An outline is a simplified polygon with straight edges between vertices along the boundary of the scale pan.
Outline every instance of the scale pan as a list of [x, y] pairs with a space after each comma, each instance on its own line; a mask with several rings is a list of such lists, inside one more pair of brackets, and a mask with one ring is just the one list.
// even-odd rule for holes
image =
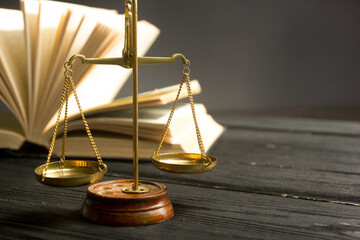
[[202, 173], [210, 171], [215, 168], [217, 162], [217, 158], [213, 156], [207, 155], [207, 160], [203, 161], [201, 154], [187, 153], [165, 153], [163, 154], [153, 155], [152, 160], [153, 164], [159, 169], [165, 171], [176, 173], [185, 173], [189, 174], [198, 173]]
[[42, 173], [46, 166], [46, 164], [40, 166], [35, 169], [35, 173], [38, 181], [41, 183], [54, 186], [77, 186], [94, 183], [100, 180], [103, 176], [107, 169], [106, 165], [104, 164], [100, 167], [99, 163], [95, 161], [73, 160], [67, 160], [62, 164], [60, 161], [49, 163], [44, 180], [42, 180]]

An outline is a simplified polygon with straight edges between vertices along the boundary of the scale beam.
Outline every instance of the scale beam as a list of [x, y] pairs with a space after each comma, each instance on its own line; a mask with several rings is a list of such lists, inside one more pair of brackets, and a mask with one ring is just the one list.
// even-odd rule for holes
[[[78, 54], [73, 56], [68, 60], [72, 63], [75, 59], [80, 59], [83, 64], [95, 64], [114, 65], [118, 65], [125, 68], [131, 68], [127, 61], [125, 57], [117, 58], [87, 58], [83, 55]], [[177, 58], [179, 58], [185, 63], [189, 62], [185, 57], [185, 56], [179, 53], [175, 53], [177, 54], [174, 54], [170, 57], [138, 57], [138, 65], [142, 65], [161, 64], [170, 64], [175, 62]]]

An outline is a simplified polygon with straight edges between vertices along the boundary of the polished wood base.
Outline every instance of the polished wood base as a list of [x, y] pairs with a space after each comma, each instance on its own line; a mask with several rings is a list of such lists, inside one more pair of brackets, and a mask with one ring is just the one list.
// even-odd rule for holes
[[174, 212], [172, 205], [167, 195], [167, 191], [165, 185], [159, 183], [147, 181], [139, 181], [139, 187], [143, 186], [150, 189], [150, 191], [145, 193], [126, 193], [122, 190], [132, 186], [133, 180], [115, 180], [102, 182], [89, 186], [87, 193], [87, 197], [82, 208], [82, 216], [88, 221], [95, 223], [104, 225], [125, 226], [132, 226], [153, 224], [165, 221], [169, 219], [173, 216]]

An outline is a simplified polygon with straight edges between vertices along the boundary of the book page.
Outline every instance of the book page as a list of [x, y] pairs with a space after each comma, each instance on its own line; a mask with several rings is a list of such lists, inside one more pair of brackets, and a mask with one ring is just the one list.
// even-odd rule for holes
[[[39, 101], [43, 94], [44, 88], [47, 80], [46, 76], [52, 66], [53, 55], [59, 40], [57, 37], [58, 32], [63, 28], [63, 25], [68, 13], [62, 4], [55, 4], [54, 2], [40, 1], [39, 4], [38, 27], [38, 35], [35, 47], [34, 58], [33, 81], [32, 95], [33, 99], [33, 104], [30, 110], [30, 127], [33, 132], [36, 132], [36, 127], [39, 123], [36, 119], [37, 110], [39, 107]], [[37, 1], [31, 1], [35, 3]]]
[[[30, 111], [33, 107], [33, 78], [34, 60], [36, 45], [36, 41], [38, 34], [38, 22], [39, 4], [34, 4], [34, 1], [28, 0], [20, 0], [20, 5], [23, 16], [25, 35], [26, 62], [27, 64], [27, 91], [28, 101], [27, 112], [28, 126], [32, 120], [30, 117]], [[26, 132], [26, 136], [30, 136], [31, 129], [32, 128], [28, 127]]]
[[[224, 131], [224, 127], [219, 124], [209, 115], [200, 115], [197, 120], [198, 120], [198, 124], [204, 146], [206, 153], [212, 147], [215, 142]], [[188, 131], [184, 131], [182, 135], [175, 136], [178, 138], [175, 142], [181, 142], [181, 146], [184, 148], [184, 152], [193, 153], [200, 153], [200, 149], [198, 143], [195, 127], [193, 125], [185, 129]]]
[[24, 32], [23, 20], [21, 11], [5, 9], [0, 9], [0, 15], [4, 20], [0, 22], [0, 76], [1, 85], [0, 92], [2, 98], [6, 99], [5, 103], [14, 114], [24, 130], [27, 129], [27, 100], [26, 65]]
[[[141, 93], [138, 95], [138, 99], [139, 107], [155, 105], [166, 104], [174, 101], [176, 97], [179, 88], [179, 84], [174, 85], [170, 86], [164, 88], [152, 90], [152, 91]], [[115, 100], [110, 103], [91, 108], [85, 111], [86, 115], [88, 116], [102, 112], [114, 111], [133, 107], [132, 106], [132, 96], [127, 97]], [[191, 80], [190, 84], [193, 96], [201, 92], [201, 87], [198, 80]], [[179, 99], [186, 98], [188, 94], [185, 86], [183, 86], [180, 94]]]
[[[100, 153], [101, 157], [106, 158], [125, 158], [132, 159], [132, 137], [120, 134], [111, 134], [104, 132], [94, 132], [94, 135], [97, 147]], [[67, 150], [67, 155], [74, 157], [94, 157], [94, 154], [86, 134], [84, 135], [82, 131], [81, 133], [71, 134], [67, 140], [68, 145]], [[139, 146], [141, 146], [139, 150], [139, 158], [149, 159], [156, 149], [158, 143], [154, 141], [150, 140], [143, 139], [139, 139]], [[170, 144], [164, 143], [162, 147], [163, 151], [168, 153], [172, 152], [176, 153], [183, 152], [182, 146], [178, 144]], [[60, 137], [56, 139], [54, 150], [54, 154], [61, 154], [61, 146], [62, 138]]]
[[54, 58], [54, 62], [49, 74], [47, 78], [48, 80], [44, 91], [44, 95], [39, 104], [40, 106], [44, 106], [48, 100], [54, 93], [58, 93], [60, 88], [61, 88], [64, 80], [63, 71], [64, 73], [64, 63], [75, 53], [79, 53], [85, 41], [87, 41], [96, 25], [96, 21], [92, 20], [80, 13], [69, 10], [70, 14], [69, 22], [67, 23], [65, 31], [62, 35], [70, 36], [68, 37], [63, 37], [63, 41], [59, 45], [57, 51]]
[[[19, 123], [21, 122], [21, 117], [21, 113], [13, 97], [13, 96], [8, 89], [4, 81], [0, 75], [0, 98], [3, 103], [7, 106], [14, 115]], [[18, 120], [19, 118], [20, 120]]]
[[[99, 104], [104, 101], [108, 101], [104, 95], [99, 94], [109, 84], [114, 84], [112, 87], [107, 89], [108, 90], [107, 94], [111, 95], [115, 93], [118, 82], [107, 83], [102, 82], [96, 85], [90, 84], [93, 82], [98, 80], [98, 74], [106, 74], [103, 68], [93, 67], [90, 65], [82, 65], [78, 59], [73, 65], [74, 76], [73, 78], [76, 85], [80, 78], [86, 88], [85, 93], [81, 94], [81, 90], [77, 86], [77, 92], [80, 99], [82, 108], [86, 110], [87, 106], [86, 103], [90, 101], [94, 103], [93, 96], [88, 94], [92, 94], [97, 93], [97, 100], [94, 104]], [[109, 52], [109, 51], [115, 42], [119, 42], [118, 33], [104, 25], [97, 23], [88, 40], [82, 48], [81, 53], [96, 57], [100, 57]], [[58, 83], [52, 85], [51, 93], [43, 106], [41, 112], [39, 112], [37, 131], [40, 134], [51, 118], [56, 114], [59, 106], [59, 100], [63, 90], [64, 76], [62, 73]], [[69, 103], [69, 113], [76, 111], [78, 113], [78, 107], [74, 98], [70, 96], [71, 100]], [[118, 75], [114, 74], [109, 79], [119, 79]], [[96, 69], [102, 69], [99, 71], [95, 72]], [[95, 77], [93, 73], [99, 73], [95, 75]]]
[[[111, 17], [112, 18], [117, 15], [116, 11], [94, 8], [71, 4], [65, 4], [68, 9], [69, 17], [67, 22], [64, 26], [59, 37], [60, 41], [58, 42], [50, 71], [46, 78], [47, 79], [43, 97], [40, 102], [39, 105], [42, 110], [37, 112], [35, 116], [38, 116], [39, 121], [44, 122], [48, 121], [51, 116], [51, 108], [56, 110], [53, 106], [58, 104], [59, 98], [62, 90], [64, 79], [63, 72], [64, 74], [64, 64], [73, 54], [82, 53], [82, 49], [86, 46], [88, 42], [93, 42], [93, 33], [101, 26], [97, 23], [103, 21], [102, 19]], [[75, 62], [73, 68], [76, 72], [76, 76], [82, 78], [85, 73], [89, 70], [91, 66], [86, 66], [82, 68], [82, 72], [77, 71], [80, 62]], [[89, 51], [95, 51], [98, 47], [97, 45], [102, 44], [101, 38], [108, 37], [110, 29], [108, 32], [101, 33], [101, 35], [97, 37], [99, 44], [93, 46]], [[109, 44], [109, 41], [104, 41], [104, 44]], [[45, 117], [42, 116], [46, 113]]]
[[[26, 31], [28, 63], [29, 81], [29, 114], [31, 134], [28, 134], [32, 137], [39, 133], [39, 123], [41, 119], [40, 113], [44, 107], [43, 103], [47, 103], [53, 98], [57, 98], [58, 95], [54, 96], [47, 94], [54, 86], [53, 76], [58, 79], [57, 73], [59, 73], [68, 54], [76, 33], [79, 27], [79, 23], [82, 22], [82, 13], [86, 11], [99, 12], [100, 9], [54, 1], [25, 0], [21, 0], [21, 4], [24, 15], [25, 27]], [[101, 9], [102, 12], [109, 14], [115, 14], [116, 11]], [[76, 9], [78, 14], [70, 12], [70, 9]], [[100, 15], [95, 17], [101, 18]]]
[[[114, 20], [114, 16], [117, 16], [116, 11], [104, 9], [87, 7], [79, 5], [53, 1], [22, 0], [22, 6], [27, 33], [26, 32], [28, 51], [28, 69], [31, 74], [29, 81], [29, 117], [31, 124], [29, 136], [30, 141], [36, 142], [46, 124], [56, 112], [58, 107], [64, 79], [63, 74], [63, 64], [68, 57], [84, 50], [93, 57], [98, 57], [109, 51], [112, 47], [117, 39], [118, 33], [104, 24], [104, 22], [110, 22], [110, 18]], [[77, 75], [82, 78], [91, 67], [87, 66], [82, 74]], [[86, 51], [83, 46], [90, 46]]]
[[23, 131], [21, 126], [14, 116], [10, 111], [4, 110], [0, 112], [0, 148], [9, 149], [15, 149], [15, 150], [19, 149], [25, 140], [24, 132]]

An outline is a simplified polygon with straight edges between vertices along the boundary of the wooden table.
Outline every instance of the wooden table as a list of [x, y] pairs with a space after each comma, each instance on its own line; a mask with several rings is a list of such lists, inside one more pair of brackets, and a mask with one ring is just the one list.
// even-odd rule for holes
[[[137, 227], [114, 227], [95, 225], [82, 220], [79, 212], [86, 195], [87, 186], [71, 188], [59, 188], [42, 185], [36, 181], [33, 172], [35, 167], [45, 162], [45, 158], [35, 157], [18, 157], [1, 151], [0, 165], [0, 239], [175, 239], [349, 239], [360, 238], [360, 123], [292, 118], [268, 117], [247, 117], [240, 114], [217, 115], [217, 120], [227, 126], [227, 130], [209, 153], [218, 157], [218, 166], [213, 172], [196, 175], [181, 175], [162, 172], [153, 167], [149, 160], [140, 161], [140, 179], [162, 182], [167, 186], [169, 195], [175, 210], [175, 216], [169, 221], [159, 224]], [[105, 160], [109, 170], [103, 180], [131, 178], [132, 174], [131, 160]]]

